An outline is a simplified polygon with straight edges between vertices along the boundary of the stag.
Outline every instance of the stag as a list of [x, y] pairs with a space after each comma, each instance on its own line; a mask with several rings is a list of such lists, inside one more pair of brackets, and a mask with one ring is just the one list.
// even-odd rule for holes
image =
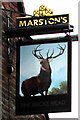
[[39, 93], [42, 95], [44, 95], [44, 93], [43, 93], [44, 91], [46, 96], [48, 92], [48, 88], [50, 87], [51, 83], [51, 70], [50, 63], [53, 59], [58, 57], [62, 55], [64, 53], [66, 46], [64, 48], [59, 45], [57, 48], [60, 50], [59, 54], [58, 54], [54, 56], [53, 57], [54, 52], [54, 48], [52, 53], [49, 57], [49, 49], [47, 53], [47, 58], [43, 58], [42, 54], [41, 56], [41, 50], [43, 49], [38, 49], [40, 45], [39, 46], [38, 45], [34, 51], [32, 51], [32, 54], [39, 60], [41, 65], [40, 72], [37, 76], [34, 76], [30, 78], [25, 80], [22, 82], [22, 86], [21, 89], [24, 96], [29, 96], [33, 95], [33, 96]]

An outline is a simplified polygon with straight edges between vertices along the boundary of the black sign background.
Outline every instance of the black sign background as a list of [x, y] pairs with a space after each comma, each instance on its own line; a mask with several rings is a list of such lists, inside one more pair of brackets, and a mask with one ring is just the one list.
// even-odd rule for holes
[[62, 15], [57, 15], [51, 16], [37, 17], [31, 17], [27, 18], [29, 17], [18, 18], [16, 19], [17, 21], [17, 27], [21, 28], [22, 27], [27, 27], [40, 26], [53, 25], [58, 24], [69, 23], [69, 14], [64, 14]]
[[[71, 110], [71, 38], [69, 37], [65, 37], [65, 38], [57, 40], [58, 41], [48, 40], [32, 40], [28, 39], [25, 41], [21, 41], [17, 43], [17, 62], [16, 66], [17, 64], [16, 85], [16, 115], [21, 115], [36, 114], [48, 113], [61, 112], [70, 112]], [[68, 44], [68, 73], [67, 77], [68, 81], [67, 94], [50, 95], [46, 96], [36, 96], [28, 97], [20, 96], [19, 92], [20, 80], [20, 46], [24, 46], [38, 44], [53, 43], [61, 43], [63, 42], [67, 42]]]

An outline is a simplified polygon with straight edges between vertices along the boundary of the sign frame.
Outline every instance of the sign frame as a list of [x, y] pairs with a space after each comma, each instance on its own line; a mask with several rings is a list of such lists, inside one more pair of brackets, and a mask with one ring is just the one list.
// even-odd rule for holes
[[[34, 40], [28, 39], [24, 41], [21, 41], [17, 42], [17, 57], [16, 61], [17, 61], [16, 65], [17, 67], [16, 72], [17, 70], [16, 75], [16, 80], [17, 78], [16, 83], [16, 115], [23, 115], [40, 114], [50, 113], [61, 112], [71, 112], [71, 50], [72, 46], [71, 37], [65, 37], [57, 40], [56, 41], [51, 39], [47, 40]], [[28, 97], [20, 96], [19, 92], [20, 82], [20, 46], [30, 45], [52, 43], [65, 43], [63, 42], [67, 42], [68, 46], [68, 60], [67, 58], [68, 62], [67, 67], [68, 67], [68, 71], [66, 72], [68, 72], [67, 77], [68, 81], [67, 94], [50, 95], [44, 96], [36, 96]]]

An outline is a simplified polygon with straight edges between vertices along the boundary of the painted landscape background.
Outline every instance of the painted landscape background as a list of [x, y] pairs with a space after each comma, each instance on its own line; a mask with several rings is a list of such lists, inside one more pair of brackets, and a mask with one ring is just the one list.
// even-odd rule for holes
[[[51, 77], [52, 81], [51, 85], [49, 89], [48, 95], [53, 94], [58, 94], [67, 93], [67, 61], [68, 63], [67, 58], [67, 43], [65, 42], [63, 43], [59, 43], [63, 48], [64, 48], [66, 44], [66, 47], [65, 52], [60, 56], [54, 59], [53, 60], [50, 64], [52, 72]], [[21, 46], [20, 49], [20, 95], [23, 96], [22, 92], [21, 91], [22, 80], [23, 82], [24, 80], [29, 78], [33, 76], [37, 76], [39, 74], [40, 70], [40, 66], [41, 66], [38, 59], [34, 57], [34, 54], [33, 56], [32, 51], [39, 45], [30, 45], [26, 46]], [[49, 54], [50, 56], [53, 51], [54, 48], [54, 54], [53, 56], [57, 55], [60, 51], [57, 47], [58, 47], [58, 43], [52, 43], [50, 44], [41, 44], [39, 48], [44, 50], [41, 51], [42, 56], [45, 58], [47, 57], [47, 53], [49, 49]]]

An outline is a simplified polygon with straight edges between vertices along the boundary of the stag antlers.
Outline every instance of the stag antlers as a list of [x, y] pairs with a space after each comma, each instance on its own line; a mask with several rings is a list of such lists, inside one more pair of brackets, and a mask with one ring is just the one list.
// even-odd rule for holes
[[[60, 50], [59, 54], [58, 54], [55, 56], [53, 56], [54, 52], [54, 48], [52, 53], [48, 58], [49, 51], [48, 49], [47, 55], [47, 59], [50, 63], [54, 58], [56, 58], [64, 53], [66, 46], [65, 44], [64, 48], [58, 44], [58, 47], [56, 47]], [[38, 49], [40, 45], [39, 44], [33, 52], [32, 50], [32, 54], [40, 60], [44, 59], [40, 52], [40, 51], [44, 49]], [[38, 56], [37, 53], [37, 52], [39, 52]]]
[[[47, 56], [50, 63], [54, 58], [56, 58], [64, 53], [66, 46], [65, 44], [64, 48], [58, 44], [59, 47], [56, 47], [60, 50], [59, 54], [58, 54], [55, 56], [53, 56], [54, 52], [54, 48], [52, 54], [51, 54], [49, 58], [47, 54]], [[49, 52], [48, 51], [48, 53], [49, 53]]]
[[[43, 58], [43, 57], [40, 52], [40, 51], [44, 49], [38, 49], [40, 45], [39, 44], [36, 48], [36, 50], [35, 48], [32, 52], [33, 55], [41, 61]], [[37, 52], [39, 52], [39, 55], [37, 55]]]

